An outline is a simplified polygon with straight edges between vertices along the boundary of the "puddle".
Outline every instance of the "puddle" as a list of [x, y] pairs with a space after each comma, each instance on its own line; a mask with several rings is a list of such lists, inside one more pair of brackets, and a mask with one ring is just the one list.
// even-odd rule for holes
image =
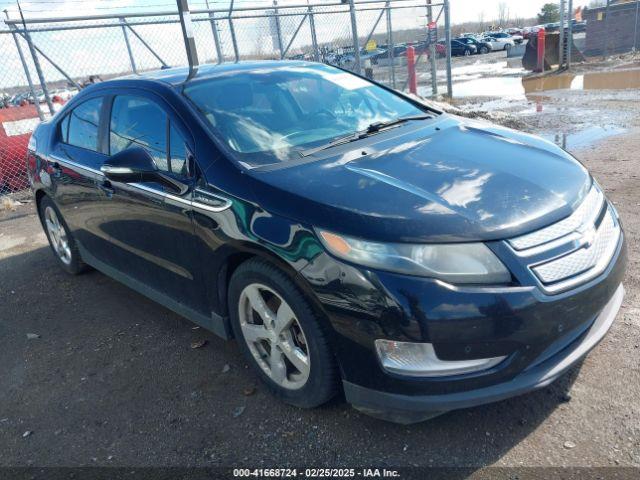
[[464, 99], [458, 106], [463, 110], [470, 111], [499, 112], [511, 115], [528, 125], [528, 130], [570, 151], [594, 144], [606, 138], [625, 133], [629, 124], [635, 124], [635, 112], [618, 106], [637, 101], [640, 84], [640, 69], [589, 73], [577, 75], [573, 74], [554, 75], [537, 78], [523, 78], [519, 75], [509, 75], [514, 69], [505, 63], [501, 66], [492, 66], [493, 71], [499, 68], [507, 74], [483, 76], [479, 78], [469, 78], [473, 73], [473, 69], [465, 68], [458, 71], [458, 80], [454, 82], [454, 97]]
[[572, 150], [589, 146], [609, 137], [625, 133], [627, 129], [614, 125], [607, 126], [590, 126], [573, 133], [556, 133], [544, 132], [537, 134], [548, 140], [553, 142], [567, 150]]
[[[554, 75], [537, 78], [522, 78], [518, 75], [523, 69], [510, 68], [505, 64], [492, 64], [490, 69], [473, 70], [474, 65], [459, 68], [457, 74], [453, 74], [454, 86], [454, 96], [458, 98], [475, 97], [496, 97], [507, 98], [512, 100], [525, 99], [527, 95], [545, 91], [562, 90], [616, 90], [640, 88], [640, 69], [605, 72], [599, 72], [577, 75], [570, 74]], [[503, 75], [473, 78], [474, 75], [480, 75], [488, 72], [499, 72]]]
[[531, 79], [522, 79], [523, 87], [526, 93], [531, 93], [540, 91], [559, 90], [615, 90], [640, 88], [640, 69], [634, 70], [627, 70], [604, 72], [597, 72], [580, 75], [563, 74]]

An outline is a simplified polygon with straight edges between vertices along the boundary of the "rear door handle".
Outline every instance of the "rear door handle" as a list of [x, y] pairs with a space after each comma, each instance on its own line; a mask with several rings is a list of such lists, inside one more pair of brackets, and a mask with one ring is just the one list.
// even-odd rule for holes
[[99, 189], [103, 192], [109, 197], [111, 197], [115, 192], [115, 190], [112, 185], [110, 181], [106, 180], [105, 181], [99, 182], [97, 185]]

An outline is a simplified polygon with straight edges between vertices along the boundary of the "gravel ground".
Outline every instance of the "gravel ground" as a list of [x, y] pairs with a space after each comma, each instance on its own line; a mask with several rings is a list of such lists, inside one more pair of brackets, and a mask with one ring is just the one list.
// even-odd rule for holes
[[[279, 403], [258, 384], [233, 342], [225, 342], [96, 271], [73, 278], [58, 268], [46, 243], [32, 204], [0, 205], [0, 466], [301, 466], [457, 466], [475, 470], [485, 466], [619, 466], [640, 467], [640, 268], [638, 257], [640, 234], [640, 131], [629, 124], [627, 132], [574, 152], [591, 170], [616, 205], [624, 221], [629, 251], [626, 300], [608, 337], [577, 367], [547, 389], [494, 404], [450, 413], [419, 425], [400, 426], [373, 419], [354, 411], [340, 399], [320, 409], [305, 411]], [[193, 342], [207, 341], [202, 348], [191, 348]]]
[[[579, 153], [617, 205], [625, 224], [630, 255], [626, 301], [610, 333], [580, 366], [547, 389], [492, 405], [453, 412], [423, 424], [400, 427], [361, 415], [339, 400], [317, 410], [303, 411], [276, 401], [256, 383], [233, 342], [225, 342], [97, 272], [75, 277], [68, 276], [55, 265], [31, 204], [0, 213], [0, 446], [0, 465], [114, 465], [125, 466], [302, 465], [485, 466], [640, 466], [640, 306], [638, 302], [639, 265], [636, 254], [640, 237], [639, 207], [640, 137], [636, 132], [601, 143]], [[192, 342], [207, 340], [205, 347], [192, 349]]]

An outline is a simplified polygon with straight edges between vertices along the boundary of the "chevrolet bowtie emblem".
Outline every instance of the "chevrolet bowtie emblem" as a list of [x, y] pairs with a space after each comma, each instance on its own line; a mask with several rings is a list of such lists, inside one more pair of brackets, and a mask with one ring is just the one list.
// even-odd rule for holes
[[595, 225], [591, 224], [589, 225], [585, 225], [578, 229], [579, 233], [582, 235], [580, 239], [581, 245], [586, 248], [590, 248], [593, 244], [595, 240], [597, 232]]

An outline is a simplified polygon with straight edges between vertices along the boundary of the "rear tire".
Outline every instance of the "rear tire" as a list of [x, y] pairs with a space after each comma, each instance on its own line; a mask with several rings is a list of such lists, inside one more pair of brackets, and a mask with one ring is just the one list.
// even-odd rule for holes
[[68, 273], [73, 275], [77, 275], [90, 269], [82, 260], [75, 240], [62, 216], [54, 203], [48, 196], [44, 196], [39, 203], [38, 212], [44, 230], [55, 257], [61, 267]]
[[487, 47], [481, 47], [480, 52], [482, 54], [487, 54], [488, 52], [488, 51]]
[[239, 346], [247, 360], [270, 391], [282, 401], [301, 408], [313, 408], [329, 401], [338, 391], [338, 373], [335, 360], [328, 341], [328, 336], [312, 306], [301, 291], [285, 273], [271, 264], [258, 258], [253, 258], [240, 265], [232, 276], [229, 287], [228, 297], [231, 325]]

